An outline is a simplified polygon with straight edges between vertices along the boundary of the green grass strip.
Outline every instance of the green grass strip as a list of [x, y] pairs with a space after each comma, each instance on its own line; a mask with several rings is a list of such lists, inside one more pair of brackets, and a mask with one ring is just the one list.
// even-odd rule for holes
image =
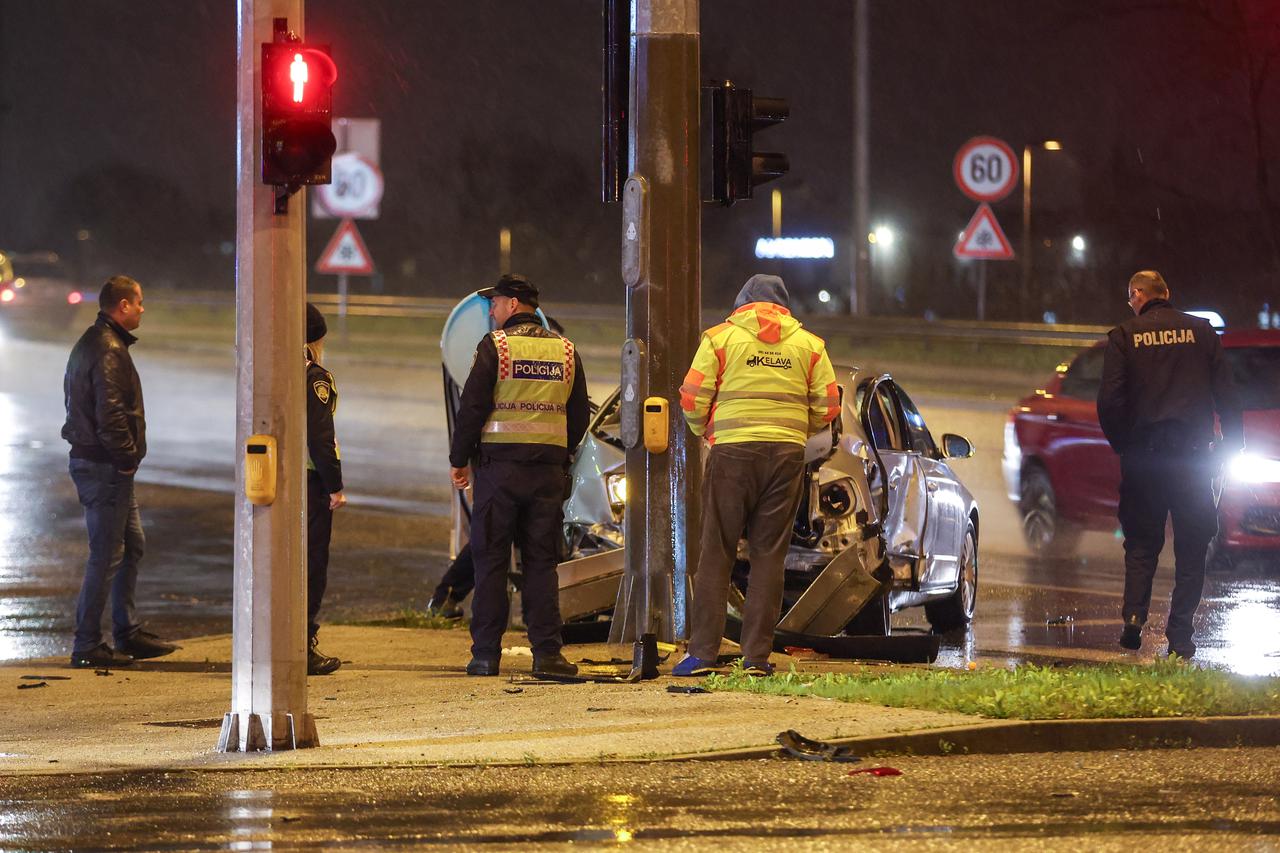
[[738, 669], [726, 675], [711, 675], [703, 683], [711, 690], [791, 696], [810, 696], [844, 701], [962, 713], [1000, 719], [1070, 719], [1252, 715], [1280, 713], [1280, 678], [1243, 677], [1223, 671], [1175, 662], [1158, 661], [1150, 665], [1109, 664], [1100, 666], [987, 668], [971, 671], [933, 670], [815, 674], [792, 671], [768, 677], [750, 677]]
[[389, 617], [370, 620], [346, 621], [340, 620], [334, 623], [366, 627], [390, 627], [441, 630], [450, 630], [465, 629], [469, 627], [469, 620], [462, 618], [452, 619], [411, 608], [404, 608]]

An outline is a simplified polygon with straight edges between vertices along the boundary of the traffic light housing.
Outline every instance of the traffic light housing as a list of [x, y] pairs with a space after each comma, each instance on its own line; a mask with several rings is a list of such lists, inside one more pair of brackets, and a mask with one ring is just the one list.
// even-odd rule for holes
[[261, 70], [262, 172], [264, 184], [285, 187], [290, 193], [305, 185], [326, 184], [331, 182], [331, 159], [336, 149], [336, 140], [332, 131], [332, 87], [337, 77], [337, 69], [330, 55], [328, 45], [307, 45], [297, 41], [284, 40], [278, 31], [277, 42], [262, 44]]
[[754, 187], [782, 176], [789, 170], [789, 160], [785, 154], [773, 152], [758, 152], [754, 150], [754, 137], [757, 132], [782, 122], [789, 116], [789, 107], [785, 100], [777, 98], [754, 97], [752, 90], [738, 88], [730, 81], [711, 87], [713, 132], [712, 137], [712, 199], [728, 207], [738, 200], [752, 198]]

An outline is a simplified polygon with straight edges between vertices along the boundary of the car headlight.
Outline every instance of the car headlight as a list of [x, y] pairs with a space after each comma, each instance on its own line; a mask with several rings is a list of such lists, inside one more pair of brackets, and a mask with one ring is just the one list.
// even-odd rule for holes
[[1256, 454], [1242, 453], [1232, 458], [1228, 464], [1227, 471], [1227, 478], [1234, 482], [1250, 484], [1280, 483], [1280, 460], [1263, 457]]
[[605, 482], [607, 493], [611, 504], [615, 506], [625, 505], [626, 501], [626, 479], [624, 473], [614, 473], [606, 475]]
[[819, 491], [819, 508], [823, 515], [829, 518], [842, 518], [848, 515], [853, 510], [855, 502], [853, 483], [848, 477], [825, 484]]

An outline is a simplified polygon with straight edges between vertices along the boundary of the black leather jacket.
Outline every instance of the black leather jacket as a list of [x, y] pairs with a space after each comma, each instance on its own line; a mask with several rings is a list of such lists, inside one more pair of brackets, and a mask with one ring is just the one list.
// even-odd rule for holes
[[145, 417], [141, 383], [127, 348], [138, 339], [101, 312], [95, 324], [85, 331], [70, 354], [64, 379], [64, 394], [67, 417], [61, 435], [71, 446], [71, 457], [113, 463], [119, 471], [136, 469], [146, 454]]

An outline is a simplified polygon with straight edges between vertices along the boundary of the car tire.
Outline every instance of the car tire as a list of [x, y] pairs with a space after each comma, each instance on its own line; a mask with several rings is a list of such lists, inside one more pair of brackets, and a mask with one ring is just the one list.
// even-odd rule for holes
[[957, 586], [954, 592], [944, 599], [926, 602], [924, 606], [926, 617], [935, 633], [945, 633], [967, 627], [971, 622], [975, 611], [978, 586], [978, 552], [976, 530], [971, 522], [967, 528], [963, 543]]
[[1076, 551], [1081, 532], [1058, 514], [1056, 494], [1047, 471], [1039, 466], [1027, 468], [1022, 478], [1019, 508], [1024, 539], [1029, 549], [1038, 556], [1070, 556]]

